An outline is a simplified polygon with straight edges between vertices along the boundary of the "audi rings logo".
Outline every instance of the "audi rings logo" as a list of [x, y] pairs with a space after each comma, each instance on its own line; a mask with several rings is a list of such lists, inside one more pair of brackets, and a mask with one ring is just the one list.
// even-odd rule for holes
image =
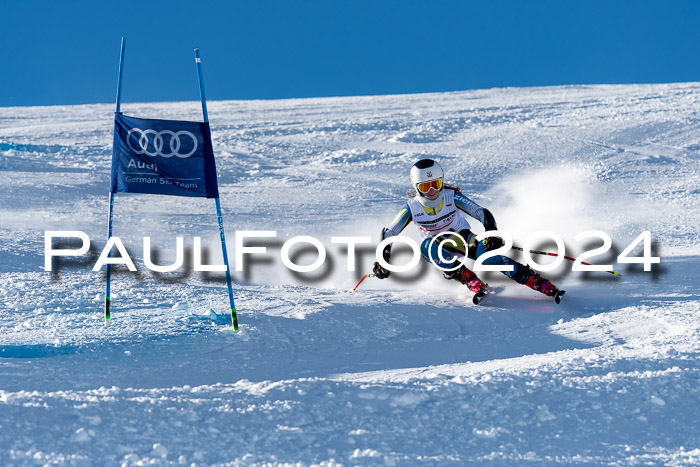
[[[196, 136], [192, 133], [188, 131], [178, 131], [176, 132], [168, 130], [157, 131], [150, 129], [144, 130], [137, 128], [131, 128], [128, 133], [126, 140], [129, 147], [135, 154], [145, 154], [153, 157], [158, 156], [169, 158], [174, 156], [180, 158], [187, 158], [193, 155], [198, 147], [198, 142]], [[169, 149], [163, 150], [165, 145], [167, 139]], [[140, 135], [137, 140], [136, 135]], [[132, 141], [136, 143], [136, 148]]]

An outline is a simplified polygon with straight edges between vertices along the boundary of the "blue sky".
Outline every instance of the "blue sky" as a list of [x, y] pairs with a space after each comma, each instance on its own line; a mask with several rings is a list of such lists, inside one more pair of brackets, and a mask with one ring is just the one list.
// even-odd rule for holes
[[192, 49], [201, 48], [208, 99], [248, 99], [431, 92], [510, 86], [613, 83], [700, 82], [700, 1], [450, 1], [331, 1], [148, 1], [72, 1], [4, 0], [0, 38], [3, 56], [0, 77], [0, 106], [99, 103], [114, 101], [121, 35], [127, 38], [123, 102], [197, 100], [198, 94]]

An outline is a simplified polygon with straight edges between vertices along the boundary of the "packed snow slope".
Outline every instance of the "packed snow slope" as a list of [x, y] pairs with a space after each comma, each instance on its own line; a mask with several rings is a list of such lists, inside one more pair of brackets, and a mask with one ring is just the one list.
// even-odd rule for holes
[[[174, 260], [176, 236], [184, 237], [189, 259], [194, 236], [201, 236], [209, 262], [222, 262], [213, 200], [116, 194], [114, 229], [136, 261], [138, 274], [117, 266], [112, 278], [113, 325], [103, 328], [104, 272], [90, 271], [106, 241], [113, 105], [0, 108], [0, 464], [247, 464], [280, 463], [365, 465], [468, 464], [700, 464], [700, 117], [700, 83], [501, 89], [422, 95], [208, 103], [230, 259], [236, 259], [235, 232], [274, 229], [278, 237], [256, 240], [268, 253], [250, 255], [242, 272], [232, 272], [241, 331], [228, 333], [226, 284], [221, 275], [191, 272], [191, 266], [176, 273], [154, 274], [143, 266], [142, 238], [149, 235], [163, 265]], [[501, 228], [520, 246], [533, 231], [550, 230], [563, 238], [569, 256], [599, 246], [601, 241], [580, 244], [575, 235], [595, 228], [611, 235], [614, 249], [591, 260], [619, 269], [622, 278], [602, 272], [572, 272], [569, 260], [547, 276], [568, 292], [562, 305], [492, 273], [483, 275], [496, 291], [476, 308], [466, 289], [427, 266], [383, 280], [369, 279], [354, 293], [348, 291], [372, 265], [372, 247], [359, 250], [356, 272], [348, 272], [347, 251], [330, 237], [370, 236], [374, 244], [405, 202], [409, 166], [425, 156], [437, 159], [464, 193], [493, 212]], [[297, 235], [313, 235], [324, 243], [329, 255], [320, 271], [292, 275], [279, 261], [282, 242]], [[92, 251], [83, 257], [56, 259], [53, 272], [44, 272], [44, 231], [81, 230], [92, 238]], [[122, 104], [124, 114], [142, 117], [201, 120], [200, 103]], [[646, 273], [640, 265], [616, 264], [617, 255], [645, 229], [652, 233], [654, 254], [662, 259]], [[314, 262], [316, 251], [293, 249], [299, 265]], [[396, 254], [396, 263], [408, 261], [408, 254]], [[403, 233], [417, 240], [414, 226]]]

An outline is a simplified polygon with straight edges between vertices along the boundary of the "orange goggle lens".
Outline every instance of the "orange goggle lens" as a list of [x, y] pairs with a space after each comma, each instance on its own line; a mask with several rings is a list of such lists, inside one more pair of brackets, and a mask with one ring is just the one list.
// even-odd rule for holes
[[416, 186], [418, 190], [422, 193], [426, 193], [432, 188], [434, 188], [439, 191], [442, 187], [442, 179], [437, 179], [431, 181], [419, 183]]

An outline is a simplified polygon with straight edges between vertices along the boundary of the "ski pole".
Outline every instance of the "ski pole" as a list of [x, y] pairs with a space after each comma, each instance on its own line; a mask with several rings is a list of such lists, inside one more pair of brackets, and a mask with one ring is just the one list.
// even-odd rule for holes
[[[555, 253], [539, 251], [535, 250], [529, 250], [530, 253], [545, 255], [550, 256], [560, 256]], [[621, 277], [621, 274], [617, 271], [604, 271], [615, 275], [613, 276]], [[565, 255], [563, 257], [568, 260], [572, 261], [576, 261], [576, 259]], [[512, 249], [521, 251], [525, 250], [522, 248], [513, 246]], [[591, 265], [591, 263], [581, 261], [581, 264], [587, 265]]]
[[[236, 309], [233, 295], [232, 284], [230, 274], [230, 270], [225, 239], [224, 227], [222, 214], [219, 197], [214, 197], [221, 243], [223, 260], [226, 267], [226, 277], [232, 323], [232, 327], [235, 332], [238, 332], [239, 328]], [[208, 124], [208, 115], [204, 87], [203, 82], [202, 65], [199, 48], [194, 48], [195, 62], [197, 74], [204, 122]]]
[[[108, 262], [106, 269], [105, 307], [104, 311], [105, 327], [109, 327], [111, 316], [111, 264]], [[118, 78], [117, 89], [115, 114], [120, 114], [122, 79], [124, 63], [125, 47], [125, 37], [122, 36], [121, 43]], [[108, 231], [108, 241], [112, 238], [113, 228], [114, 192], [113, 194], [110, 189], [109, 200]], [[107, 256], [111, 258], [111, 248]]]
[[373, 274], [365, 274], [360, 280], [355, 287], [353, 287], [351, 291], [356, 291], [356, 290], [364, 280], [368, 278], [375, 277], [375, 275]]

